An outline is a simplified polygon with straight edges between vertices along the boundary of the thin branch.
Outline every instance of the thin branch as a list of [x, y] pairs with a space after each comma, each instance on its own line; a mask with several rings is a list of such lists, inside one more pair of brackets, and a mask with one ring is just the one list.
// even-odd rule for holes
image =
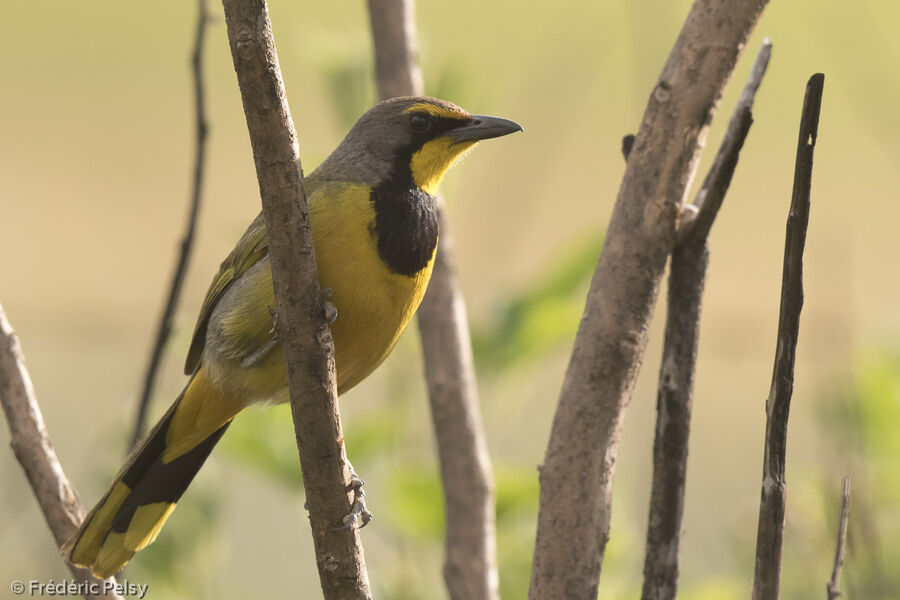
[[195, 39], [191, 59], [193, 78], [195, 123], [195, 150], [193, 179], [190, 203], [185, 231], [180, 244], [180, 250], [173, 274], [167, 299], [160, 319], [154, 344], [146, 369], [143, 386], [139, 401], [134, 428], [128, 450], [135, 447], [145, 433], [147, 415], [163, 353], [171, 332], [175, 309], [178, 304], [193, 246], [202, 193], [206, 143], [208, 127], [205, 111], [205, 95], [203, 79], [203, 50], [207, 27], [212, 18], [207, 5], [207, 0], [198, 0], [198, 14], [195, 32]]
[[845, 561], [846, 553], [846, 541], [849, 517], [850, 501], [850, 493], [851, 489], [849, 477], [844, 477], [842, 485], [842, 492], [840, 516], [837, 538], [835, 554], [831, 578], [826, 587], [828, 600], [837, 600], [842, 594], [839, 589], [841, 572]]
[[349, 495], [350, 469], [345, 452], [336, 391], [333, 342], [326, 322], [310, 228], [298, 141], [285, 94], [267, 5], [264, 0], [224, 0], [228, 38], [243, 103], [255, 161], [267, 231], [276, 305], [275, 327], [286, 363], [292, 411], [321, 584], [325, 599], [372, 599], [358, 529], [354, 528], [339, 529], [351, 508]]
[[[728, 188], [737, 164], [738, 156], [752, 123], [751, 111], [752, 103], [770, 56], [771, 45], [767, 38], [763, 43], [742, 96], [737, 104], [715, 160], [699, 193], [708, 201], [694, 201], [702, 213], [689, 236], [682, 237], [673, 252], [670, 274], [665, 338], [658, 385], [657, 420], [654, 443], [653, 473], [647, 535], [642, 598], [646, 600], [670, 600], [675, 598], [677, 590], [679, 549], [683, 511], [692, 400], [702, 300], [709, 254], [707, 242], [707, 235]], [[698, 213], [685, 211], [683, 216]]]
[[[85, 513], [74, 487], [67, 478], [56, 455], [42, 416], [26, 366], [19, 341], [8, 321], [2, 306], [0, 306], [0, 402], [10, 430], [11, 448], [22, 468], [50, 530], [61, 553], [72, 535], [76, 532], [84, 517]], [[115, 592], [116, 582], [114, 578], [103, 580], [93, 577], [88, 569], [77, 568], [63, 558], [76, 581], [86, 587], [81, 592], [87, 598], [121, 598]]]
[[[447, 226], [442, 199], [439, 198], [440, 239], [430, 284], [418, 312], [418, 322], [422, 344], [432, 417], [441, 468], [445, 506], [445, 527], [446, 531], [444, 577], [450, 596], [455, 600], [493, 600], [498, 598], [498, 585], [493, 477], [481, 417], [465, 304], [456, 278], [453, 257], [453, 239]], [[423, 94], [422, 74], [418, 63], [414, 6], [414, 0], [368, 0], [375, 52], [376, 77], [380, 98]]]
[[642, 600], [667, 600], [676, 598], [678, 578], [678, 561], [683, 511], [690, 421], [701, 306], [709, 254], [707, 245], [705, 241], [674, 250], [670, 274], [664, 347], [659, 376], [657, 403], [657, 418], [653, 451], [653, 473], [647, 534]]
[[380, 99], [423, 94], [424, 86], [422, 71], [418, 61], [418, 44], [414, 0], [368, 0], [368, 8], [374, 48], [375, 76]]
[[[687, 242], [689, 238], [695, 240], [706, 239], [727, 191], [736, 166], [737, 156], [743, 144], [745, 119], [750, 119], [749, 115], [758, 89], [765, 74], [771, 55], [772, 45], [769, 39], [765, 38], [758, 53], [741, 95], [736, 105], [724, 138], [716, 157], [693, 203], [693, 210], [685, 211], [679, 224], [678, 238], [681, 243]], [[744, 112], [749, 113], [745, 118]]]
[[660, 281], [676, 239], [676, 220], [686, 187], [697, 164], [701, 142], [729, 76], [768, 0], [696, 0], [651, 97], [630, 155], [563, 384], [541, 473], [540, 508], [529, 598], [533, 599], [596, 598], [603, 556], [609, 533], [612, 480], [625, 411], [643, 358], [649, 324]]
[[777, 346], [770, 391], [766, 404], [767, 420], [761, 497], [756, 548], [753, 600], [776, 600], [780, 593], [781, 560], [786, 496], [785, 466], [788, 417], [793, 386], [793, 376], [800, 315], [803, 302], [802, 263], [809, 215], [812, 168], [825, 75], [815, 74], [807, 83], [801, 118], [791, 206], [787, 222]]
[[418, 313], [418, 323], [421, 336], [432, 417], [440, 461], [445, 507], [446, 552], [444, 578], [452, 600], [489, 600], [499, 598], [496, 547], [494, 483], [480, 411], [465, 304], [456, 280], [453, 259], [453, 241], [442, 212], [440, 216], [441, 237], [431, 281]]

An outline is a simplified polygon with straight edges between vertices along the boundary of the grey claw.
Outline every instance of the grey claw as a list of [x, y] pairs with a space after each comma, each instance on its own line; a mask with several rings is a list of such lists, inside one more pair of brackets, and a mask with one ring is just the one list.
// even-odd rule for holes
[[363, 488], [364, 483], [350, 466], [351, 478], [350, 484], [347, 487], [347, 491], [354, 491], [354, 500], [350, 512], [342, 518], [343, 526], [334, 529], [338, 531], [354, 527], [360, 529], [366, 526], [373, 518], [373, 514], [368, 510], [365, 499], [365, 492]]
[[337, 319], [338, 313], [337, 307], [333, 304], [327, 300], [324, 302], [325, 316], [326, 320], [329, 325], [333, 323]]
[[337, 307], [329, 301], [329, 299], [333, 293], [333, 289], [329, 287], [322, 290], [321, 291], [322, 298], [324, 307], [326, 320], [329, 325], [335, 321], [338, 315]]

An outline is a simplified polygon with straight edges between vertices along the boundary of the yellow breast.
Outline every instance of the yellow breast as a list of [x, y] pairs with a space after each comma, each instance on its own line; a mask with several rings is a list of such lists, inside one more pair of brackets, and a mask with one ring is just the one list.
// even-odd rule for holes
[[331, 327], [334, 340], [339, 394], [349, 390], [373, 371], [389, 354], [418, 307], [425, 293], [433, 266], [433, 254], [426, 267], [411, 277], [391, 272], [378, 253], [374, 206], [370, 198], [372, 188], [362, 185], [328, 182], [315, 187], [309, 197], [310, 223], [316, 253], [320, 286], [334, 290], [330, 299], [337, 309], [338, 315]]

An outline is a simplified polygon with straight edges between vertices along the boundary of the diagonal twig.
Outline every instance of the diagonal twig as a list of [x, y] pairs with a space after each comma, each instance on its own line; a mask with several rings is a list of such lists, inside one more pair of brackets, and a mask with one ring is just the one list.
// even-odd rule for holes
[[[445, 550], [444, 579], [453, 600], [493, 600], [498, 598], [498, 586], [493, 476], [480, 411], [465, 303], [457, 281], [453, 261], [453, 239], [448, 229], [442, 198], [439, 197], [440, 238], [430, 285], [417, 313], [432, 417], [439, 456], [445, 506]], [[422, 73], [418, 63], [414, 6], [414, 0], [369, 0], [368, 4], [375, 51], [376, 79], [381, 99], [406, 95], [421, 95], [423, 91]]]
[[203, 80], [203, 48], [208, 23], [212, 20], [207, 4], [207, 0], [198, 0], [198, 14], [191, 60], [193, 79], [195, 123], [195, 150], [192, 189], [187, 221], [184, 234], [179, 246], [180, 250], [171, 281], [168, 296], [160, 318], [154, 343], [146, 369], [133, 431], [129, 445], [129, 451], [136, 446], [145, 433], [147, 414], [163, 354], [172, 329], [174, 313], [180, 297], [193, 246], [202, 194], [206, 144], [208, 129], [205, 107], [205, 92]]
[[297, 138], [282, 79], [266, 0], [223, 0], [227, 33], [252, 145], [268, 239], [276, 309], [275, 327], [285, 360], [293, 419], [321, 586], [326, 600], [372, 599], [359, 532], [355, 527], [341, 528], [343, 517], [350, 512], [350, 469], [345, 452], [335, 379], [334, 346], [325, 317], [322, 293], [319, 286]]
[[824, 75], [820, 73], [812, 76], [807, 84], [803, 105], [796, 158], [791, 206], [787, 222], [779, 322], [776, 353], [770, 390], [766, 405], [767, 419], [761, 496], [752, 600], [776, 600], [780, 593], [781, 563], [786, 494], [785, 467], [788, 418], [793, 387], [793, 378], [800, 314], [803, 302], [802, 264], [810, 207], [810, 194], [812, 170], [824, 81]]
[[743, 144], [743, 139], [746, 135], [744, 121], [750, 117], [742, 115], [745, 111], [749, 113], [771, 57], [772, 45], [769, 39], [765, 38], [758, 53], [741, 95], [736, 105], [718, 153], [690, 209], [685, 211], [679, 224], [678, 240], [681, 245], [691, 239], [696, 240], [705, 239], [708, 235], [728, 188], [736, 166], [737, 156]]
[[[730, 183], [742, 147], [752, 122], [751, 107], [770, 56], [771, 44], [766, 38], [759, 52], [741, 98], [736, 105], [726, 134], [694, 206], [699, 206], [699, 217], [692, 222], [695, 227], [681, 236], [673, 252], [670, 274], [664, 346], [658, 384], [657, 417], [653, 456], [653, 471], [644, 567], [643, 600], [670, 600], [675, 598], [677, 589], [679, 549], [683, 511], [691, 412], [702, 298], [709, 255], [707, 236]], [[682, 222], [687, 215], [698, 215], [696, 210], [683, 212]]]
[[849, 476], [845, 476], [842, 485], [842, 491], [840, 515], [834, 561], [831, 578], [826, 586], [828, 600], [837, 600], [842, 594], [839, 588], [841, 572], [844, 565], [846, 554], [846, 544], [850, 505], [850, 494], [851, 488]]
[[[85, 513], [74, 487], [67, 478], [56, 455], [42, 416], [26, 366], [19, 341], [8, 321], [2, 306], [0, 306], [0, 404], [9, 426], [12, 451], [21, 466], [58, 547], [61, 551], [82, 522]], [[63, 558], [77, 582], [86, 586], [83, 595], [87, 597], [121, 598], [114, 592], [115, 579], [100, 580], [94, 577], [89, 570], [76, 567]]]

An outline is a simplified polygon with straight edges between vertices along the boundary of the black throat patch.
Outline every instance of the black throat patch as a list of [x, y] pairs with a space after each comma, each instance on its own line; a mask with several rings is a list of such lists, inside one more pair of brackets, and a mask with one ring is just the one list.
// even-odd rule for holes
[[438, 218], [435, 198], [413, 185], [406, 183], [385, 182], [371, 190], [370, 201], [374, 204], [375, 216], [374, 230], [373, 234], [377, 236], [377, 247], [380, 256], [392, 272], [412, 277], [428, 265], [434, 253], [438, 238]]

